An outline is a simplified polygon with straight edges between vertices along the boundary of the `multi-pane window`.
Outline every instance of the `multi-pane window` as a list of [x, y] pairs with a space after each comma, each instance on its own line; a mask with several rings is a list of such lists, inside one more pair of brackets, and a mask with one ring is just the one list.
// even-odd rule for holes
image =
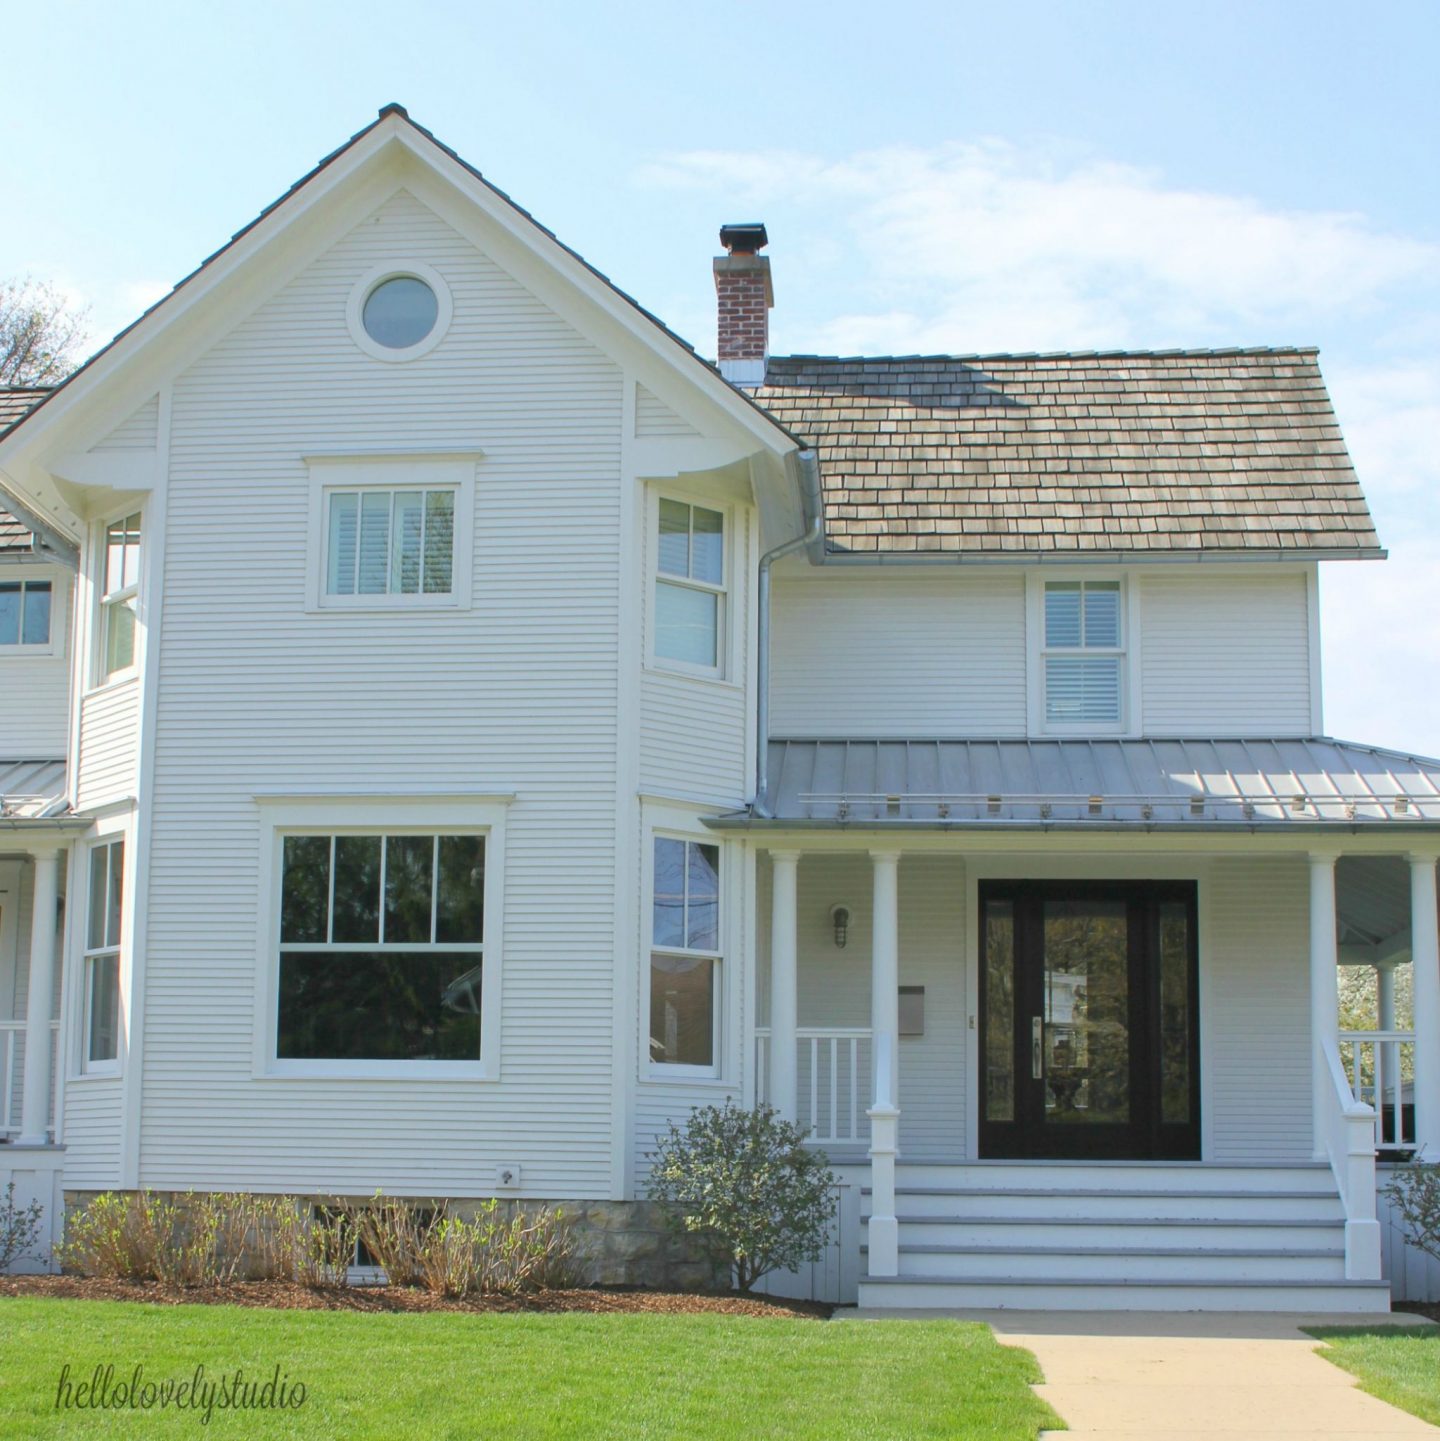
[[721, 951], [719, 931], [720, 919], [719, 846], [665, 837], [655, 838], [650, 979], [650, 1057], [653, 1062], [711, 1067], [715, 1064]]
[[393, 1061], [480, 1060], [484, 911], [485, 840], [480, 834], [291, 834], [284, 836], [279, 945], [277, 1054], [280, 1059]]
[[136, 607], [139, 585], [141, 526], [141, 515], [136, 513], [106, 526], [101, 611], [101, 670], [103, 678], [132, 667], [135, 657]]
[[49, 645], [51, 633], [52, 582], [24, 580], [20, 581], [0, 581], [0, 647], [21, 646], [45, 647]]
[[89, 895], [84, 966], [84, 1055], [86, 1069], [104, 1068], [118, 1059], [121, 931], [123, 896], [124, 840], [117, 840], [93, 847], [89, 854]]
[[335, 597], [364, 596], [450, 595], [453, 583], [456, 491], [452, 489], [367, 489], [328, 491], [327, 495], [326, 595]]
[[657, 575], [655, 593], [654, 653], [657, 659], [714, 671], [720, 671], [725, 621], [725, 547], [724, 518], [722, 512], [662, 497], [658, 506]]
[[1044, 633], [1043, 664], [1046, 725], [1059, 728], [1117, 727], [1123, 718], [1123, 668], [1122, 593], [1120, 581], [1048, 581], [1044, 587]]

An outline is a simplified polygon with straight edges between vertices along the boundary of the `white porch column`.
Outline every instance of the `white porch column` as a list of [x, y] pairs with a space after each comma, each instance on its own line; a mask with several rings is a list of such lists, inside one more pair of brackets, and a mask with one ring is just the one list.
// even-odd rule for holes
[[56, 957], [56, 930], [60, 852], [58, 847], [33, 850], [32, 928], [31, 933], [25, 1040], [24, 1084], [19, 1145], [44, 1145], [48, 1143], [51, 1116], [52, 1002]]
[[898, 1148], [898, 970], [899, 953], [898, 852], [871, 852], [873, 867], [872, 996], [872, 1068], [874, 1075], [874, 1103], [869, 1110], [872, 1206], [867, 1232], [869, 1274], [876, 1277], [898, 1275], [898, 1226], [895, 1199], [895, 1165]]
[[777, 851], [770, 853], [773, 867], [770, 972], [770, 1045], [767, 1070], [769, 1102], [784, 1120], [793, 1123], [797, 1120], [798, 1067], [797, 1029], [798, 1021], [797, 948], [797, 886], [799, 851]]
[[[1377, 1136], [1382, 1140], [1386, 1138], [1383, 1120], [1385, 1104], [1392, 1104], [1392, 1128], [1389, 1139], [1398, 1142], [1403, 1136], [1402, 1118], [1403, 1098], [1399, 1048], [1383, 1042], [1376, 1044], [1374, 1054], [1374, 1094], [1377, 1117]], [[1396, 1028], [1396, 987], [1395, 982], [1396, 960], [1387, 956], [1372, 963], [1376, 976], [1378, 1029], [1383, 1032], [1393, 1032]], [[1396, 1064], [1391, 1065], [1392, 1055]]]
[[1437, 893], [1436, 860], [1434, 856], [1411, 855], [1411, 911], [1415, 1043], [1414, 1048], [1414, 1089], [1416, 1142], [1429, 1161], [1440, 1160], [1440, 927], [1437, 923]]
[[1310, 1000], [1312, 1071], [1312, 1141], [1315, 1160], [1328, 1159], [1326, 1138], [1327, 1090], [1334, 1087], [1321, 1047], [1325, 1040], [1338, 1047], [1338, 956], [1335, 879], [1337, 856], [1312, 854], [1310, 858]]

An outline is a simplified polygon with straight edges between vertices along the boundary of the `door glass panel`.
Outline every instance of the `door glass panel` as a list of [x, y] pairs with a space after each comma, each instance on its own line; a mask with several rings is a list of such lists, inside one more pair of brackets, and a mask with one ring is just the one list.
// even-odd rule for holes
[[985, 916], [985, 977], [986, 1015], [985, 1020], [986, 1120], [1008, 1122], [1015, 1120], [1014, 1032], [1015, 1018], [1015, 930], [1013, 902], [1006, 900], [987, 901]]
[[1191, 1018], [1189, 971], [1189, 907], [1182, 902], [1164, 902], [1159, 910], [1161, 1119], [1164, 1124], [1184, 1124], [1191, 1120]]
[[1124, 901], [1048, 900], [1044, 903], [1043, 1033], [1044, 1105], [1047, 1124], [1127, 1125], [1131, 1118], [1130, 1071], [1128, 919]]

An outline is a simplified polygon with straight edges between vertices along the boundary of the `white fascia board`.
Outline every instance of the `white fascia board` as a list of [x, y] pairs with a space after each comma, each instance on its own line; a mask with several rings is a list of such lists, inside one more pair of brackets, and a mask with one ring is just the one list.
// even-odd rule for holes
[[[458, 162], [413, 130], [400, 133], [399, 140], [422, 166], [487, 217], [511, 245], [497, 254], [494, 234], [479, 236], [470, 229], [466, 215], [446, 203], [443, 191], [412, 185], [413, 192], [487, 253], [544, 301], [562, 314], [609, 353], [615, 352], [614, 327], [634, 341], [642, 355], [661, 365], [661, 378], [652, 386], [645, 373], [648, 367], [628, 356], [630, 367], [664, 400], [664, 371], [676, 374], [720, 412], [778, 455], [799, 448], [776, 421], [739, 393], [678, 340], [664, 330], [566, 248]], [[593, 321], [577, 313], [576, 300], [608, 323], [604, 331], [593, 330]], [[566, 295], [549, 276], [566, 282]], [[524, 256], [531, 256], [539, 265], [525, 265]]]

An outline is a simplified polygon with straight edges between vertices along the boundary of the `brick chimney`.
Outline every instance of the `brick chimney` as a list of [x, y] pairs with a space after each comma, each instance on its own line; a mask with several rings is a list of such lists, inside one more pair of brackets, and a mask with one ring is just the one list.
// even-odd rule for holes
[[720, 229], [720, 240], [727, 253], [713, 261], [718, 313], [718, 362], [722, 375], [733, 384], [748, 387], [763, 385], [768, 355], [768, 310], [774, 305], [769, 258], [758, 253], [769, 241], [764, 224], [727, 224]]

